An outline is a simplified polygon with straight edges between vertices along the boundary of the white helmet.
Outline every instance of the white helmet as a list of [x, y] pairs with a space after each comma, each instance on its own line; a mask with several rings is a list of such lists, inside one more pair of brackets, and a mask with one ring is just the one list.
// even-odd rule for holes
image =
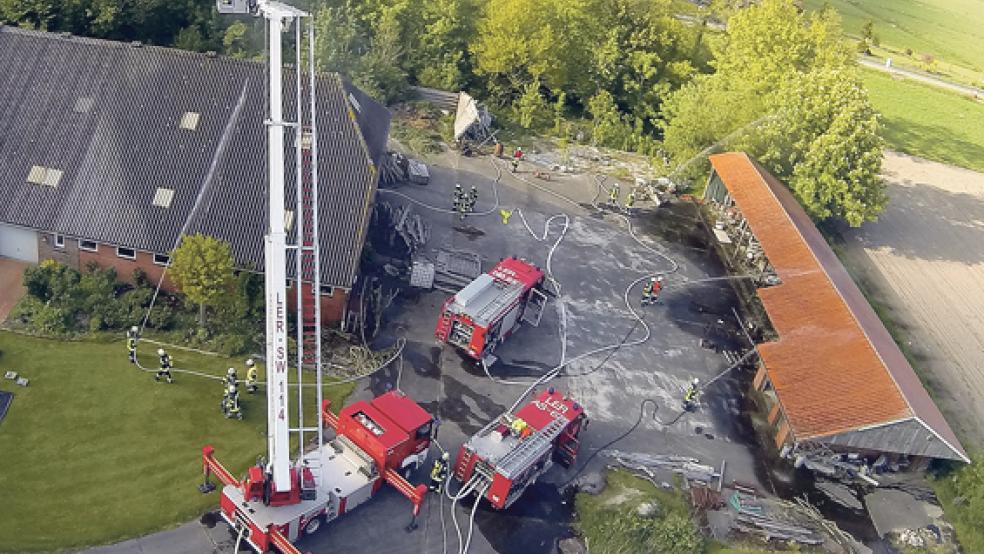
[[663, 282], [663, 277], [662, 275], [658, 277], [657, 276], [657, 281], [661, 283]]
[[132, 333], [135, 335], [139, 333], [139, 328], [136, 326], [132, 326], [130, 330], [131, 330], [131, 334]]
[[450, 457], [448, 452], [443, 452], [441, 458], [443, 458], [441, 459], [445, 461], [449, 460], [449, 456]]
[[695, 385], [696, 386], [700, 384], [700, 382], [699, 378], [694, 378], [692, 382], [694, 386]]
[[654, 283], [658, 282], [659, 278], [658, 278], [655, 276], [654, 275], [651, 279], [651, 282]]
[[235, 376], [236, 372], [235, 368], [231, 367], [229, 369], [228, 367], [227, 374], [230, 376]]
[[164, 356], [165, 355], [165, 351], [163, 348], [159, 348], [156, 353], [160, 356]]
[[253, 367], [255, 364], [254, 360], [251, 358], [249, 359], [247, 359], [245, 363], [247, 367]]

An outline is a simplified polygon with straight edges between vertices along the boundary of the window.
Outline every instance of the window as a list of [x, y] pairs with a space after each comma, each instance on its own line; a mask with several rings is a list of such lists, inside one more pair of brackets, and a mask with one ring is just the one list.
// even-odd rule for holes
[[81, 97], [77, 99], [73, 110], [77, 113], [89, 113], [92, 109], [94, 105], [94, 99], [91, 97]]
[[184, 130], [195, 131], [199, 122], [200, 114], [196, 112], [184, 112], [179, 122], [179, 128]]
[[56, 189], [64, 172], [60, 170], [36, 165], [32, 166], [27, 177], [27, 182], [34, 184], [48, 186]]
[[322, 296], [332, 297], [333, 295], [333, 287], [328, 285], [321, 285], [320, 288], [320, 292]]
[[54, 237], [54, 244], [55, 248], [60, 248], [58, 249], [64, 248], [65, 244], [65, 238], [64, 236], [59, 234], [55, 234]]
[[133, 260], [136, 258], [136, 253], [134, 249], [127, 248], [123, 247], [117, 247], [116, 252], [118, 257]]
[[79, 240], [79, 249], [94, 252], [98, 252], [98, 245], [95, 241]]
[[156, 189], [154, 197], [152, 201], [153, 206], [164, 208], [170, 208], [174, 197], [175, 192], [173, 189], [160, 187]]
[[292, 229], [294, 221], [294, 210], [285, 210], [284, 219], [284, 226], [286, 232]]
[[170, 257], [167, 255], [154, 253], [153, 258], [153, 263], [157, 265], [167, 266], [170, 261]]
[[293, 285], [292, 283], [292, 279], [289, 279], [289, 278], [285, 280], [285, 285], [287, 289], [291, 289]]

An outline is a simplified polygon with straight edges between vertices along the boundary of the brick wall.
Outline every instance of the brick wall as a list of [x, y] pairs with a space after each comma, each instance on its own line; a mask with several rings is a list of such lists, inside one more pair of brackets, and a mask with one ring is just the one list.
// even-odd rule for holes
[[[92, 252], [78, 249], [78, 241], [71, 239], [66, 239], [64, 253], [53, 253], [54, 255], [69, 256], [74, 255], [74, 263], [62, 262], [73, 267], [84, 269], [89, 263], [94, 262], [105, 268], [111, 267], [115, 269], [121, 281], [132, 282], [133, 273], [136, 268], [144, 269], [152, 283], [156, 283], [165, 267], [153, 263], [153, 254], [145, 252], [137, 251], [135, 260], [121, 258], [116, 255], [116, 246], [99, 243], [98, 252]], [[335, 288], [331, 296], [321, 295], [321, 306], [323, 325], [335, 324], [341, 321], [348, 300], [349, 292], [343, 289]], [[292, 285], [288, 292], [288, 306], [293, 311], [296, 294]], [[167, 291], [174, 291], [174, 285], [169, 278], [165, 278], [162, 288]], [[50, 238], [48, 246], [53, 243]]]
[[77, 269], [82, 268], [79, 264], [79, 252], [77, 239], [64, 238], [64, 246], [59, 248], [55, 246], [55, 234], [43, 233], [39, 232], [38, 251], [39, 257], [39, 261], [54, 260], [70, 267]]
[[[153, 262], [153, 254], [145, 252], [137, 251], [135, 260], [118, 257], [116, 253], [116, 247], [105, 244], [99, 244], [97, 253], [84, 250], [78, 250], [80, 266], [83, 270], [89, 263], [94, 262], [105, 268], [113, 267], [116, 271], [120, 281], [133, 283], [133, 272], [138, 268], [142, 269], [147, 275], [151, 283], [156, 284], [162, 274], [164, 267]], [[163, 290], [174, 291], [174, 285], [167, 277], [162, 286]], [[67, 244], [70, 239], [66, 239]]]
[[[349, 298], [349, 291], [339, 288], [334, 288], [331, 296], [321, 295], [321, 307], [322, 321], [323, 325], [331, 325], [336, 324], [342, 320], [344, 310]], [[291, 311], [296, 309], [296, 292], [294, 284], [287, 291], [288, 307]]]

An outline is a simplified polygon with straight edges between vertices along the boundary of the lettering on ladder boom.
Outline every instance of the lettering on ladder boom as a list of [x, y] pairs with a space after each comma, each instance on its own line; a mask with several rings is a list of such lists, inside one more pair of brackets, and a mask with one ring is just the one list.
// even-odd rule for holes
[[[275, 349], [275, 356], [274, 365], [276, 373], [281, 374], [286, 372], [287, 365], [285, 339], [285, 316], [284, 303], [278, 292], [276, 299], [276, 315], [275, 324], [277, 345]], [[286, 416], [286, 393], [284, 381], [280, 379], [277, 400], [277, 418], [283, 420]]]

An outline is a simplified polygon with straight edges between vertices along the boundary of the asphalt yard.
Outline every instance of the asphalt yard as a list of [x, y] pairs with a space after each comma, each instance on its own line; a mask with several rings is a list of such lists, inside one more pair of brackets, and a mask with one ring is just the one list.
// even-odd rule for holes
[[[717, 468], [727, 458], [726, 480], [758, 481], [747, 430], [739, 425], [741, 406], [736, 382], [729, 374], [709, 387], [697, 412], [681, 415], [683, 391], [693, 377], [708, 381], [730, 365], [720, 350], [745, 351], [731, 309], [737, 302], [714, 252], [708, 250], [695, 208], [687, 203], [656, 208], [643, 202], [630, 230], [627, 218], [591, 204], [608, 198], [591, 176], [555, 176], [549, 182], [535, 178], [527, 165], [514, 177], [503, 160], [449, 157], [431, 167], [430, 185], [406, 185], [380, 192], [380, 201], [411, 204], [431, 228], [425, 255], [442, 246], [479, 252], [485, 271], [506, 255], [524, 258], [547, 270], [559, 286], [559, 295], [552, 297], [538, 327], [525, 326], [496, 350], [499, 360], [486, 375], [483, 369], [450, 347], [435, 344], [433, 332], [446, 292], [410, 290], [401, 293], [391, 310], [377, 346], [392, 344], [399, 336], [408, 340], [402, 365], [381, 371], [354, 394], [363, 399], [397, 386], [441, 419], [439, 442], [454, 455], [467, 437], [510, 407], [532, 382], [563, 363], [562, 373], [548, 384], [571, 395], [585, 406], [592, 423], [581, 435], [581, 454], [575, 471], [555, 466], [511, 508], [501, 513], [479, 508], [470, 552], [552, 552], [558, 539], [569, 535], [570, 504], [556, 486], [570, 480], [592, 453], [639, 421], [642, 402], [650, 398], [638, 429], [612, 447], [625, 451], [693, 456]], [[410, 504], [395, 492], [385, 491], [380, 498], [300, 544], [314, 553], [359, 545], [376, 552], [456, 552], [458, 543], [447, 499], [429, 498], [416, 531], [408, 534], [402, 529], [409, 522]], [[450, 212], [454, 183], [480, 190], [475, 213], [462, 221]], [[640, 308], [642, 279], [655, 274], [666, 275], [661, 305]], [[457, 507], [462, 533], [468, 535], [468, 509]], [[601, 470], [607, 459], [597, 455], [584, 471]], [[513, 211], [504, 225], [499, 209]], [[717, 350], [700, 346], [706, 338]], [[492, 185], [499, 170], [503, 171], [498, 185]]]

